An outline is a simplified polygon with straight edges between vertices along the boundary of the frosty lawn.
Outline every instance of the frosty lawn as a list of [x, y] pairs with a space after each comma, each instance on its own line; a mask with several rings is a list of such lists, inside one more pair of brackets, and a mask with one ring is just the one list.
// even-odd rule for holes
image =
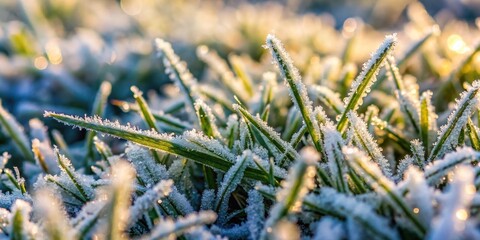
[[[194, 75], [172, 48], [177, 43], [158, 38], [153, 40], [152, 59], [175, 86], [176, 95], [166, 96], [162, 101], [173, 100], [159, 108], [153, 108], [155, 96], [145, 94], [136, 86], [128, 86], [133, 100], [111, 99], [113, 84], [104, 80], [92, 101], [91, 114], [81, 116], [46, 110], [42, 120], [32, 118], [26, 131], [13, 115], [0, 105], [0, 127], [16, 150], [14, 160], [6, 151], [0, 158], [3, 188], [0, 194], [0, 234], [1, 238], [20, 239], [214, 239], [222, 237], [236, 239], [355, 239], [479, 239], [480, 235], [478, 224], [480, 196], [477, 192], [480, 182], [479, 80], [472, 79], [477, 73], [479, 47], [469, 49], [458, 65], [441, 74], [432, 65], [429, 44], [441, 35], [439, 27], [434, 25], [400, 54], [395, 53], [404, 43], [394, 32], [369, 50], [373, 52], [357, 75], [357, 66], [348, 60], [356, 52], [349, 52], [354, 36], [347, 37], [342, 59], [333, 55], [321, 56], [322, 60], [311, 58], [312, 67], [298, 68], [289, 53], [296, 51], [283, 45], [282, 37], [270, 34], [264, 36], [264, 50], [273, 66], [257, 63], [255, 70], [246, 58], [232, 53], [225, 59], [212, 48], [199, 44], [195, 53], [209, 70], [206, 80]], [[61, 132], [47, 129], [42, 121], [54, 120], [88, 132], [78, 146], [68, 145]], [[417, 72], [405, 68], [414, 56], [420, 56], [431, 67]], [[107, 105], [119, 106], [134, 117], [109, 118], [105, 110]], [[436, 79], [431, 89], [424, 86], [425, 76]], [[456, 101], [448, 107], [448, 100], [455, 93]], [[320, 77], [315, 72], [317, 66], [323, 71]], [[80, 157], [73, 149], [81, 149]]]

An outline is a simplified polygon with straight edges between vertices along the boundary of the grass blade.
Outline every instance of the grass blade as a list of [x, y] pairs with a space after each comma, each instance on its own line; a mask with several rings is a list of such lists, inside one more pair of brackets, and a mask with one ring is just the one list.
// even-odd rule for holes
[[396, 34], [392, 35], [388, 35], [369, 61], [364, 64], [362, 71], [353, 84], [350, 92], [345, 100], [344, 98], [345, 108], [340, 117], [337, 124], [337, 128], [342, 134], [346, 129], [348, 121], [347, 115], [350, 111], [354, 111], [358, 108], [362, 101], [362, 100], [371, 89], [370, 88], [375, 81], [378, 71], [384, 60], [393, 50], [395, 46], [397, 41]]
[[290, 93], [292, 100], [301, 113], [308, 131], [318, 152], [322, 152], [321, 137], [318, 123], [314, 117], [312, 103], [308, 96], [306, 86], [303, 84], [297, 68], [293, 65], [292, 61], [279, 40], [274, 35], [268, 35], [267, 37], [266, 44], [269, 49], [274, 60], [283, 77], [288, 84]]
[[[112, 86], [110, 82], [106, 81], [104, 81], [101, 85], [96, 96], [93, 106], [91, 114], [96, 116], [103, 117], [103, 113], [104, 113], [108, 97], [110, 95]], [[85, 164], [89, 165], [88, 164], [88, 160], [92, 160], [94, 156], [92, 155], [94, 154], [93, 139], [97, 133], [93, 132], [88, 132], [86, 138], [85, 146], [87, 153], [86, 152], [86, 157]]]
[[[196, 145], [177, 137], [173, 137], [163, 134], [153, 133], [153, 132], [137, 130], [128, 126], [123, 126], [117, 123], [112, 122], [96, 117], [89, 117], [81, 118], [50, 112], [46, 112], [44, 117], [51, 117], [66, 124], [108, 134], [116, 137], [125, 139], [146, 147], [184, 157], [199, 163], [219, 170], [225, 172], [234, 164], [223, 157], [216, 154], [197, 147]], [[247, 167], [244, 177], [268, 183], [269, 181], [268, 176], [265, 176], [261, 170]]]
[[442, 155], [445, 151], [451, 148], [457, 144], [459, 134], [461, 130], [466, 124], [468, 119], [471, 115], [478, 102], [477, 94], [479, 90], [480, 86], [480, 81], [475, 81], [470, 89], [462, 93], [454, 111], [449, 116], [447, 124], [441, 127], [438, 138], [431, 151], [431, 153], [428, 158], [428, 163], [434, 160], [438, 157]]

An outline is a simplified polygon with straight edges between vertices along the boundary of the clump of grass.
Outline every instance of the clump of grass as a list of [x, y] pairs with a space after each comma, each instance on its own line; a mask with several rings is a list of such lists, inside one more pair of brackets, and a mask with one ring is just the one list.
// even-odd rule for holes
[[[312, 60], [322, 71], [322, 79], [316, 79], [315, 67], [295, 64], [280, 39], [273, 35], [266, 36], [265, 44], [280, 78], [270, 71], [273, 66], [258, 64], [265, 73], [256, 74], [248, 68], [250, 62], [238, 55], [231, 55], [226, 59], [212, 49], [202, 45], [197, 48], [197, 56], [208, 65], [205, 79], [195, 77], [166, 40], [156, 39], [154, 45], [155, 61], [163, 64], [166, 77], [175, 84], [179, 95], [158, 104], [159, 97], [145, 94], [137, 87], [130, 86], [133, 101], [113, 100], [114, 105], [121, 106], [139, 126], [105, 118], [105, 110], [112, 86], [107, 80], [99, 87], [90, 116], [79, 116], [46, 110], [43, 117], [89, 131], [79, 148], [82, 154], [76, 154], [59, 131], [52, 131], [53, 142], [41, 120], [30, 121], [30, 132], [26, 132], [7, 110], [0, 106], [0, 124], [18, 153], [22, 169], [5, 167], [11, 156], [5, 152], [0, 158], [2, 182], [5, 188], [0, 195], [0, 236], [16, 239], [171, 239], [211, 239], [219, 237], [250, 239], [272, 239], [282, 234], [294, 237], [321, 239], [327, 237], [342, 239], [355, 237], [381, 239], [438, 239], [445, 237], [452, 239], [474, 238], [480, 234], [476, 219], [479, 215], [477, 194], [480, 150], [478, 123], [479, 81], [466, 82], [453, 109], [437, 113], [432, 102], [437, 93], [424, 88], [404, 72], [409, 61], [417, 54], [425, 58], [431, 57], [422, 50], [427, 41], [440, 34], [435, 30], [426, 33], [395, 63], [395, 46], [402, 44], [394, 34], [386, 36], [363, 66], [354, 80], [355, 65], [348, 60], [356, 55], [349, 39], [342, 59]], [[449, 76], [460, 77], [473, 62], [470, 55], [459, 70], [452, 70]], [[127, 141], [125, 146], [104, 136], [108, 135]]]

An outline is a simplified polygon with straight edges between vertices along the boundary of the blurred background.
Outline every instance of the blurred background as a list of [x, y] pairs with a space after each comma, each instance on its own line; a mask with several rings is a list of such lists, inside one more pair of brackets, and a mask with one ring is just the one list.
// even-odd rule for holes
[[[308, 72], [308, 68], [314, 69], [309, 76], [314, 78], [320, 76], [312, 66], [316, 61], [324, 65], [335, 66], [336, 59], [346, 58], [358, 67], [363, 63], [381, 42], [385, 34], [397, 32], [400, 40], [396, 53], [400, 56], [434, 26], [439, 26], [441, 33], [431, 46], [426, 46], [420, 56], [410, 62], [404, 71], [421, 80], [423, 88], [434, 88], [435, 82], [448, 77], [454, 67], [473, 51], [479, 39], [480, 13], [480, 0], [427, 0], [423, 1], [405, 0], [326, 0], [322, 1], [308, 0], [259, 1], [141, 0], [94, 1], [66, 0], [0, 0], [0, 98], [3, 106], [28, 128], [29, 118], [41, 118], [45, 110], [80, 115], [89, 114], [98, 88], [102, 81], [110, 81], [113, 86], [111, 99], [131, 100], [130, 86], [135, 85], [144, 91], [155, 109], [161, 109], [163, 104], [179, 93], [174, 91], [161, 63], [152, 52], [152, 42], [157, 36], [171, 42], [176, 52], [188, 65], [193, 74], [201, 81], [209, 76], [204, 64], [196, 57], [196, 46], [205, 45], [215, 50], [224, 58], [233, 53], [241, 57], [253, 79], [259, 79], [264, 71], [273, 69], [270, 57], [262, 47], [267, 33], [274, 33], [284, 42], [302, 73]], [[74, 142], [84, 137], [77, 131], [70, 131], [65, 127], [47, 120], [46, 125], [62, 129], [68, 142]], [[474, 70], [471, 75], [464, 76], [466, 82], [478, 76], [480, 58], [472, 58]], [[111, 104], [106, 111], [110, 118], [121, 118], [121, 110]], [[354, 37], [356, 43], [351, 45], [352, 56], [343, 56], [346, 44]], [[8, 148], [6, 136], [0, 134], [0, 147]]]

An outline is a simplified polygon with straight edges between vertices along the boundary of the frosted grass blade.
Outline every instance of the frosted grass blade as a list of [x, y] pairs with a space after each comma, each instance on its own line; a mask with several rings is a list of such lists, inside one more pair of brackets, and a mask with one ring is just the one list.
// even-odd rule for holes
[[454, 111], [451, 113], [446, 124], [442, 126], [439, 132], [437, 141], [434, 145], [428, 158], [428, 162], [434, 161], [437, 157], [442, 156], [443, 153], [451, 147], [456, 145], [457, 143], [460, 132], [466, 124], [469, 117], [470, 117], [478, 103], [478, 99], [477, 95], [480, 87], [480, 81], [475, 81], [470, 89], [462, 93], [458, 101]]
[[293, 161], [299, 157], [297, 152], [293, 149], [289, 143], [282, 140], [278, 133], [273, 129], [267, 125], [267, 124], [257, 117], [252, 116], [247, 110], [238, 105], [234, 105], [234, 107], [241, 116], [243, 116], [246, 121], [251, 124], [265, 136], [268, 140], [269, 144], [271, 144], [281, 152], [286, 154], [289, 160]]
[[[310, 194], [306, 197], [304, 202], [307, 202], [314, 205], [316, 210], [321, 209], [325, 214], [344, 219], [352, 217], [354, 219], [368, 231], [372, 233], [376, 238], [383, 239], [399, 239], [397, 231], [389, 225], [388, 219], [384, 218], [377, 214], [371, 206], [350, 196], [336, 192], [335, 190], [328, 188], [322, 188], [319, 195]], [[309, 205], [305, 205], [309, 208]]]
[[187, 111], [194, 120], [194, 107], [195, 97], [192, 91], [197, 84], [197, 80], [193, 76], [188, 69], [185, 63], [181, 61], [179, 57], [175, 54], [172, 48], [171, 44], [161, 39], [157, 38], [154, 42], [158, 57], [163, 57], [163, 62], [165, 66], [166, 72], [169, 76], [172, 81], [178, 86], [185, 96], [186, 100]]
[[356, 110], [362, 102], [362, 100], [371, 89], [370, 88], [375, 81], [380, 67], [383, 63], [384, 59], [392, 52], [396, 44], [397, 40], [395, 33], [394, 35], [388, 35], [382, 44], [372, 56], [370, 60], [369, 60], [364, 64], [362, 72], [357, 77], [352, 86], [347, 98], [344, 98], [345, 108], [340, 117], [337, 124], [337, 128], [342, 134], [346, 129], [348, 121], [347, 114], [351, 111], [356, 111]]
[[289, 86], [289, 89], [292, 100], [301, 113], [308, 131], [318, 152], [322, 152], [321, 137], [318, 123], [313, 114], [313, 108], [312, 103], [308, 96], [307, 90], [298, 72], [288, 54], [285, 50], [281, 42], [273, 35], [269, 34], [267, 37], [266, 44], [269, 49], [274, 60], [282, 76]]
[[[128, 140], [146, 147], [184, 157], [204, 165], [226, 172], [234, 164], [223, 157], [208, 151], [199, 148], [195, 145], [179, 138], [175, 138], [164, 134], [160, 134], [147, 131], [143, 131], [132, 128], [128, 126], [123, 126], [116, 122], [116, 123], [96, 117], [89, 117], [81, 118], [49, 112], [45, 112], [45, 117], [51, 117], [66, 124], [100, 132]], [[262, 171], [249, 167], [245, 171], [244, 177], [253, 179], [268, 183], [269, 181], [268, 176], [264, 176]]]

